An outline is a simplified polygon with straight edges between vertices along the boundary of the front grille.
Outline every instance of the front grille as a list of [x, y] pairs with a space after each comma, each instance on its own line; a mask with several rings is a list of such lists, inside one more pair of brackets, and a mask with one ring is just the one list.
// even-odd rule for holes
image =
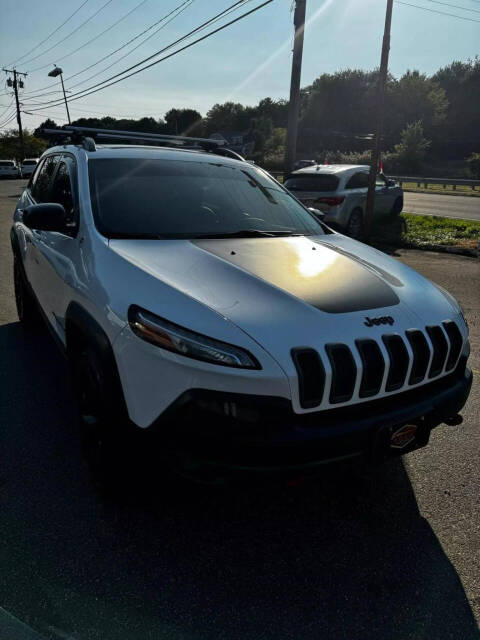
[[430, 349], [423, 333], [419, 330], [407, 330], [406, 335], [413, 352], [414, 356], [409, 382], [410, 385], [416, 384], [422, 381], [426, 374], [430, 358]]
[[431, 378], [438, 376], [442, 372], [448, 352], [448, 344], [445, 335], [440, 326], [427, 326], [426, 329], [432, 343], [433, 349], [433, 356], [428, 376]]
[[348, 346], [343, 344], [327, 344], [326, 349], [332, 368], [332, 378], [330, 392], [330, 403], [334, 404], [348, 401], [353, 395], [357, 373], [355, 361]]
[[375, 341], [371, 340], [357, 340], [356, 345], [362, 360], [363, 371], [359, 394], [362, 398], [376, 395], [380, 390], [381, 385], [385, 369], [385, 362], [381, 351], [378, 345]]
[[303, 408], [312, 408], [318, 406], [322, 401], [325, 379], [325, 371], [318, 353], [313, 349], [306, 348], [292, 349], [292, 356], [297, 372], [299, 383], [299, 389], [300, 403]]
[[461, 352], [463, 342], [461, 334], [455, 322], [451, 321], [447, 321], [442, 323], [450, 342], [450, 349], [446, 366], [446, 372], [451, 371], [455, 365]]
[[400, 335], [384, 335], [382, 338], [388, 353], [390, 362], [388, 376], [385, 391], [391, 391], [399, 389], [404, 385], [409, 363], [409, 355], [403, 339]]
[[[385, 334], [380, 337], [388, 355], [387, 359], [377, 341], [373, 339], [361, 339], [354, 341], [358, 354], [355, 358], [350, 346], [342, 343], [326, 344], [324, 355], [311, 348], [292, 349], [292, 355], [298, 375], [300, 403], [303, 408], [312, 408], [320, 405], [324, 396], [329, 399], [324, 403], [332, 405], [348, 402], [353, 397], [359, 375], [358, 398], [372, 398], [383, 391], [382, 383], [386, 373], [385, 391], [390, 392], [407, 389], [411, 386], [426, 382], [444, 373], [451, 372], [455, 367], [462, 351], [463, 339], [459, 328], [454, 321], [445, 321], [441, 325], [427, 326], [423, 331], [419, 329], [411, 329], [402, 334]], [[326, 353], [331, 372], [330, 388], [326, 388], [326, 366], [321, 363]], [[359, 358], [362, 364], [361, 370], [356, 364]]]

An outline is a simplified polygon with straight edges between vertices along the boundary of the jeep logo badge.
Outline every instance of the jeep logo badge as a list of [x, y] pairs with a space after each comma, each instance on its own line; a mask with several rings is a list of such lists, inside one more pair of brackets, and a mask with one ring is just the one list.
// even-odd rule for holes
[[365, 326], [369, 327], [388, 324], [393, 326], [394, 322], [394, 321], [393, 317], [389, 316], [382, 316], [384, 317], [380, 317], [374, 318], [366, 317], [366, 321], [364, 322]]

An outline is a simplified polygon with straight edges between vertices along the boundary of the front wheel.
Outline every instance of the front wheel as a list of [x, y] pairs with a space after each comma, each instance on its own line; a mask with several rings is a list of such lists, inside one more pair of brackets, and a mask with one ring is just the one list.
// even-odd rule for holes
[[127, 480], [131, 457], [135, 454], [130, 447], [129, 434], [129, 421], [123, 406], [121, 391], [119, 383], [108, 365], [94, 347], [86, 344], [80, 346], [69, 358], [73, 391], [76, 398], [79, 412], [81, 445], [83, 453], [94, 480], [104, 489], [117, 491], [124, 488]]
[[34, 300], [31, 293], [28, 289], [19, 262], [19, 258], [15, 257], [13, 269], [14, 271], [14, 290], [17, 312], [20, 323], [26, 327], [32, 327], [36, 325], [38, 320], [38, 311]]
[[363, 214], [360, 209], [356, 209], [351, 213], [346, 229], [346, 234], [352, 238], [360, 241], [363, 236]]

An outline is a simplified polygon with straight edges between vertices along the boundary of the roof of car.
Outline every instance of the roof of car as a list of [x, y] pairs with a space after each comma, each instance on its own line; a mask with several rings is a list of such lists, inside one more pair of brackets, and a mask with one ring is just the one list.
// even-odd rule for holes
[[294, 174], [330, 174], [337, 174], [342, 173], [347, 171], [362, 170], [368, 170], [371, 168], [367, 165], [339, 164], [333, 164], [331, 165], [315, 165], [307, 167], [302, 168], [291, 173]]
[[143, 145], [129, 145], [115, 144], [97, 145], [95, 151], [86, 151], [83, 147], [68, 144], [60, 146], [52, 147], [47, 150], [48, 153], [73, 152], [77, 155], [82, 153], [86, 154], [89, 159], [112, 158], [144, 158], [175, 160], [189, 160], [196, 161], [206, 160], [219, 162], [220, 158], [223, 164], [244, 164], [242, 161], [208, 152], [202, 150], [190, 149], [182, 149], [174, 147], [167, 147]]

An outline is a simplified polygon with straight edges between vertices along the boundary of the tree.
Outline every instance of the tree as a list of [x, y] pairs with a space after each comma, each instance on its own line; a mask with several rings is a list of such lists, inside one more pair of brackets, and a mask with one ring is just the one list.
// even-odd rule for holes
[[472, 153], [470, 157], [467, 160], [467, 164], [471, 173], [474, 175], [475, 179], [480, 180], [480, 153]]
[[187, 109], [170, 109], [165, 115], [165, 122], [168, 129], [169, 133], [181, 135], [202, 137], [203, 133], [203, 119], [200, 113], [196, 110], [185, 108]]
[[[20, 161], [21, 153], [19, 137], [19, 133], [17, 129], [13, 129], [0, 133], [0, 157], [7, 158], [14, 158]], [[25, 150], [25, 157], [39, 157], [48, 146], [45, 140], [36, 137], [30, 132], [25, 129], [23, 130]]]
[[33, 135], [37, 138], [43, 138], [42, 134], [41, 133], [41, 129], [45, 128], [48, 129], [55, 129], [59, 128], [57, 124], [52, 120], [49, 118], [39, 125], [39, 127], [34, 130]]
[[440, 142], [438, 149], [442, 155], [453, 158], [464, 157], [470, 153], [475, 152], [480, 146], [480, 133], [478, 115], [480, 111], [480, 57], [465, 62], [455, 61], [446, 67], [442, 68], [433, 76], [433, 80], [444, 89], [449, 104]]
[[395, 157], [399, 170], [415, 173], [420, 170], [427, 151], [430, 146], [431, 142], [423, 137], [423, 127], [421, 121], [417, 121], [407, 125], [401, 133], [401, 142], [395, 146]]
[[227, 102], [223, 104], [215, 104], [207, 113], [205, 122], [207, 133], [210, 134], [224, 130], [231, 131], [241, 131], [249, 129], [251, 125], [251, 121], [254, 113], [251, 107], [245, 107], [239, 103]]

